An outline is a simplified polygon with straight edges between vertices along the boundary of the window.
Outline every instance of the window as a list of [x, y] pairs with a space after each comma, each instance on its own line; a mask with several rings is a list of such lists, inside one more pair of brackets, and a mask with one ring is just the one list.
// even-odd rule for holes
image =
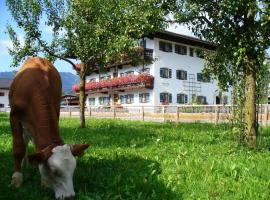
[[200, 82], [207, 82], [205, 83], [210, 82], [210, 77], [205, 76], [201, 73], [197, 73], [197, 81]]
[[133, 104], [134, 102], [134, 95], [133, 94], [129, 94], [127, 95], [122, 95], [120, 96], [120, 100], [121, 104]]
[[91, 82], [96, 82], [96, 78], [92, 78], [88, 81]]
[[5, 93], [4, 92], [0, 92], [0, 96], [5, 96]]
[[181, 70], [176, 70], [176, 79], [183, 80], [187, 80], [187, 71]]
[[128, 71], [124, 74], [129, 75], [134, 75], [134, 71]]
[[159, 50], [161, 51], [168, 52], [172, 52], [172, 43], [169, 43], [161, 41], [159, 43]]
[[104, 106], [109, 105], [110, 102], [110, 98], [108, 97], [99, 97], [99, 104], [102, 105], [106, 105]]
[[171, 78], [172, 76], [172, 70], [168, 68], [160, 68], [160, 77], [165, 78]]
[[4, 108], [4, 104], [1, 104], [0, 102], [0, 108]]
[[206, 97], [204, 96], [197, 96], [197, 103], [199, 104], [203, 104], [201, 105], [206, 104], [207, 104]]
[[140, 46], [144, 48], [146, 48], [146, 40], [145, 39], [141, 39], [140, 42]]
[[149, 103], [150, 101], [150, 94], [148, 93], [143, 93], [139, 94], [139, 102], [142, 103]]
[[200, 49], [196, 49], [196, 56], [200, 58], [204, 58], [203, 51]]
[[111, 75], [104, 75], [106, 76], [101, 76], [99, 79], [100, 81], [107, 80], [111, 79]]
[[134, 102], [134, 95], [132, 94], [127, 95], [125, 96], [126, 100], [126, 104], [133, 104]]
[[142, 73], [146, 73], [149, 74], [150, 73], [150, 69], [149, 68], [145, 68], [141, 70]]
[[185, 46], [179, 45], [175, 45], [175, 53], [183, 55], [187, 55], [187, 47]]
[[165, 104], [172, 103], [172, 94], [170, 93], [160, 93], [160, 103]]
[[180, 93], [181, 94], [177, 94], [177, 103], [182, 104], [188, 103], [188, 95]]
[[124, 73], [120, 73], [120, 77], [122, 77], [126, 75]]
[[94, 106], [95, 104], [95, 98], [89, 98], [89, 104], [90, 106]]
[[194, 55], [194, 49], [192, 48], [189, 49], [189, 51], [190, 49], [189, 54], [192, 58]]

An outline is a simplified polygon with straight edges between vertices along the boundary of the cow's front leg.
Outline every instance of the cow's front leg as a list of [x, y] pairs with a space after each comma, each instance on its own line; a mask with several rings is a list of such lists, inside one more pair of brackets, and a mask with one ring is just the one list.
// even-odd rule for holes
[[13, 156], [14, 160], [15, 168], [14, 172], [12, 176], [11, 183], [14, 187], [20, 187], [23, 181], [23, 176], [21, 172], [22, 166], [22, 162], [26, 152], [26, 148], [23, 137], [23, 131], [22, 126], [19, 121], [15, 115], [11, 113], [10, 120], [13, 138]]

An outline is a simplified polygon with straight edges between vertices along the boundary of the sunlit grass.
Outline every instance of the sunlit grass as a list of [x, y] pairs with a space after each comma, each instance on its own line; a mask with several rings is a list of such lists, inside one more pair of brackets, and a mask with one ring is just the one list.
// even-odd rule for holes
[[[267, 145], [270, 144], [269, 129], [265, 129], [261, 139], [260, 149], [256, 151], [250, 151], [243, 147], [239, 146], [232, 135], [228, 125], [201, 124], [197, 123], [184, 124], [168, 123], [158, 123], [131, 121], [93, 119], [87, 120], [87, 129], [78, 129], [79, 119], [61, 119], [60, 123], [62, 136], [66, 143], [88, 143], [92, 145], [87, 152], [84, 157], [78, 159], [77, 167], [74, 177], [74, 183], [76, 194], [76, 199], [142, 199], [178, 199], [270, 199], [270, 157]], [[46, 190], [40, 187], [40, 178], [38, 170], [31, 166], [27, 166], [24, 170], [25, 181], [22, 187], [18, 189], [14, 189], [9, 186], [13, 165], [11, 150], [11, 135], [8, 116], [0, 114], [0, 199], [53, 199], [53, 190]]]

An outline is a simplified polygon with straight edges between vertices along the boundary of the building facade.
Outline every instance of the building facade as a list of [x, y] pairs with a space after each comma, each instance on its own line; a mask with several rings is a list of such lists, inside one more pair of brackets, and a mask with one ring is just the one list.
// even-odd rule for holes
[[12, 81], [13, 80], [9, 79], [0, 78], [0, 108], [5, 108], [9, 106], [9, 98], [8, 100], [9, 89]]
[[[86, 92], [87, 96], [86, 101], [87, 106], [131, 105], [149, 105], [153, 106], [160, 105], [199, 104], [226, 104], [230, 103], [230, 92], [223, 92], [221, 93], [215, 81], [203, 76], [202, 72], [204, 65], [204, 60], [202, 54], [202, 49], [215, 50], [216, 46], [205, 41], [195, 38], [166, 31], [163, 31], [142, 40], [142, 45], [145, 50], [144, 55], [154, 58], [153, 64], [133, 66], [129, 64], [124, 64], [108, 68], [105, 74], [94, 73], [87, 77], [86, 82]], [[72, 88], [78, 92], [78, 84]]]

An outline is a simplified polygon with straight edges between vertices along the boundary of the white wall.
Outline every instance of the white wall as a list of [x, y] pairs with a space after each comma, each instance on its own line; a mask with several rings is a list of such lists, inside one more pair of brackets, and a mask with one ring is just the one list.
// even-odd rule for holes
[[[180, 43], [175, 43], [170, 41], [162, 40], [156, 38], [154, 41], [155, 44], [154, 47], [155, 56], [158, 60], [154, 63], [155, 73], [154, 72], [155, 80], [154, 89], [155, 101], [155, 105], [160, 104], [159, 100], [160, 96], [159, 95], [163, 92], [167, 92], [172, 93], [172, 104], [177, 104], [176, 99], [177, 101], [177, 93], [183, 93], [189, 95], [188, 100], [190, 104], [192, 100], [191, 94], [184, 86], [184, 81], [189, 81], [189, 74], [194, 74], [195, 78], [195, 84], [200, 85], [201, 91], [196, 93], [197, 96], [201, 95], [206, 96], [208, 104], [215, 104], [216, 98], [216, 94], [218, 94], [218, 87], [216, 82], [212, 81], [209, 83], [197, 82], [197, 73], [202, 73], [204, 65], [204, 60], [200, 58], [196, 57], [196, 54], [194, 50], [194, 57], [189, 56], [189, 48], [192, 47], [195, 51], [196, 47], [185, 45], [183, 46], [187, 46], [187, 55], [181, 55], [174, 52], [174, 45]], [[172, 43], [173, 48], [172, 52], [164, 52], [159, 50], [159, 41], [163, 41], [167, 42]], [[172, 78], [160, 78], [160, 68], [165, 68], [163, 67], [172, 69]], [[176, 70], [183, 70], [187, 71], [187, 80], [180, 80], [176, 79]], [[229, 95], [229, 93], [225, 95]]]
[[9, 102], [8, 98], [9, 90], [0, 89], [0, 93], [2, 93], [3, 91], [4, 95], [5, 96], [0, 96], [0, 104], [4, 104], [4, 108], [5, 107], [9, 106]]

